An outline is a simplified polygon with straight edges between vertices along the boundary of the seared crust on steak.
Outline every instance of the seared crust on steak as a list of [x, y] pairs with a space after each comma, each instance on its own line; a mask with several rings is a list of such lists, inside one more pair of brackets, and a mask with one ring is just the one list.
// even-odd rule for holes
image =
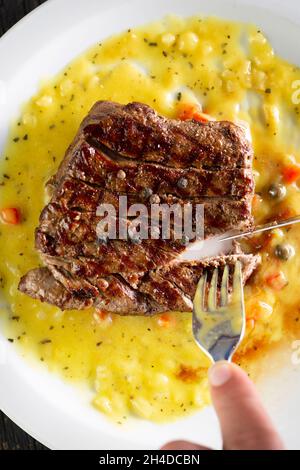
[[[252, 227], [251, 203], [254, 191], [252, 164], [253, 151], [242, 128], [228, 121], [201, 123], [192, 120], [185, 122], [163, 118], [147, 105], [139, 103], [124, 105], [103, 101], [95, 104], [83, 122], [56, 174], [47, 184], [52, 199], [41, 213], [39, 226], [36, 230], [36, 247], [46, 267], [32, 270], [21, 279], [19, 289], [26, 294], [64, 309], [85, 309], [93, 306], [117, 314], [149, 315], [170, 310], [189, 312], [192, 308], [192, 301], [198, 280], [204, 269], [210, 273], [215, 266], [223, 267], [227, 262], [232, 270], [236, 260], [241, 259], [244, 283], [260, 261], [258, 257], [240, 253], [192, 262], [178, 262], [177, 257], [186, 247], [175, 236], [178, 220], [172, 220], [170, 227], [170, 239], [150, 237], [141, 241], [134, 239], [113, 239], [99, 241], [97, 226], [105, 216], [96, 212], [99, 204], [111, 204], [115, 209], [115, 220], [118, 227], [122, 225], [128, 230], [134, 216], [123, 214], [119, 209], [119, 196], [127, 196], [127, 205], [142, 204], [149, 210], [154, 200], [167, 207], [191, 205], [193, 211], [199, 203], [204, 206], [204, 223], [205, 237], [235, 229], [246, 230]], [[192, 215], [193, 229], [196, 221], [194, 211]]]

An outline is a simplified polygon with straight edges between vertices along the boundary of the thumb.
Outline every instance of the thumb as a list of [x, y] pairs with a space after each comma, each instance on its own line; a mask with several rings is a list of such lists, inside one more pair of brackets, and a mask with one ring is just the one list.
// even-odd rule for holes
[[212, 400], [219, 419], [223, 438], [223, 443], [224, 449], [233, 450], [282, 450], [284, 446], [261, 402], [254, 385], [245, 372], [236, 365], [225, 362], [219, 362], [212, 367], [209, 372]]

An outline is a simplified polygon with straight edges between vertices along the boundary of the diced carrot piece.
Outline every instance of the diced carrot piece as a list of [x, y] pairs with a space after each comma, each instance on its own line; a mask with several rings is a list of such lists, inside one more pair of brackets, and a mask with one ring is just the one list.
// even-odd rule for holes
[[112, 317], [110, 313], [105, 311], [96, 309], [96, 314], [99, 319], [103, 321], [112, 321]]
[[193, 115], [193, 119], [200, 122], [206, 122], [215, 121], [215, 118], [205, 113], [197, 112], [196, 111]]
[[260, 251], [267, 250], [271, 243], [274, 237], [274, 233], [270, 232], [265, 232], [265, 233], [259, 236], [253, 237], [246, 241], [251, 246], [253, 250], [257, 252]]
[[[183, 120], [183, 121], [192, 119], [194, 114], [198, 109], [195, 105], [186, 104], [181, 106], [180, 107], [178, 117], [178, 119]], [[200, 110], [199, 111], [200, 113]]]
[[277, 272], [267, 276], [265, 279], [266, 284], [273, 289], [277, 291], [279, 291], [283, 289], [287, 284], [287, 280], [283, 272], [282, 271], [278, 271], [280, 272]]
[[170, 326], [172, 322], [172, 318], [170, 314], [166, 313], [163, 314], [159, 316], [157, 322], [158, 320], [158, 325], [162, 327], [168, 327]]
[[0, 211], [0, 216], [3, 223], [8, 224], [15, 225], [19, 223], [21, 219], [20, 211], [16, 208], [5, 208], [1, 210]]
[[298, 166], [289, 166], [282, 169], [282, 176], [285, 183], [290, 184], [294, 183], [296, 181], [300, 178], [300, 167]]
[[269, 221], [275, 221], [273, 220], [279, 221], [284, 220], [288, 218], [292, 217], [296, 215], [295, 211], [288, 207], [286, 207], [282, 206], [280, 210], [276, 213], [272, 220]]
[[272, 306], [263, 301], [259, 300], [253, 300], [247, 307], [246, 316], [246, 320], [249, 321], [253, 320], [255, 322], [261, 319], [267, 318], [273, 313], [273, 309]]
[[258, 208], [263, 201], [262, 197], [260, 195], [256, 194], [254, 194], [252, 202], [252, 208], [254, 209], [258, 209]]
[[195, 383], [199, 381], [200, 376], [201, 372], [201, 367], [195, 368], [188, 366], [182, 365], [181, 364], [180, 369], [176, 375], [177, 378], [182, 381], [188, 383]]
[[201, 111], [200, 107], [194, 104], [185, 104], [181, 106], [179, 110], [178, 119], [185, 121], [194, 119], [200, 122], [205, 122], [214, 121], [215, 119], [211, 116]]
[[251, 318], [252, 319], [247, 319], [246, 326], [247, 330], [251, 330], [255, 327], [255, 323], [256, 323], [255, 319]]
[[254, 322], [258, 320], [260, 316], [261, 312], [261, 310], [258, 305], [259, 304], [257, 304], [250, 307], [249, 312], [247, 310], [246, 316], [246, 320], [248, 321], [253, 320]]

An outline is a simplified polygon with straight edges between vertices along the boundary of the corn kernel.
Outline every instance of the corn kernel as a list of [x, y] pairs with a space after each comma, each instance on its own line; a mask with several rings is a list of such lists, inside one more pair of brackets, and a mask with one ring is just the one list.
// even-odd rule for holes
[[213, 48], [211, 44], [207, 42], [203, 42], [201, 45], [202, 53], [205, 55], [209, 55], [213, 50]]
[[273, 311], [273, 310], [272, 306], [263, 301], [259, 301], [258, 303], [261, 310], [261, 316], [263, 319], [267, 319], [268, 318], [272, 315]]
[[153, 413], [153, 410], [151, 404], [146, 400], [141, 397], [137, 397], [133, 399], [131, 399], [131, 405], [133, 410], [137, 415], [146, 419], [149, 419]]
[[35, 127], [37, 123], [37, 117], [30, 113], [26, 113], [23, 115], [22, 122], [23, 124], [31, 127]]
[[199, 39], [197, 35], [195, 33], [191, 32], [187, 32], [183, 34], [182, 34], [179, 40], [179, 50], [186, 52], [190, 52], [194, 50], [197, 46]]
[[255, 69], [252, 72], [252, 80], [254, 88], [258, 89], [259, 90], [265, 90], [266, 86], [266, 80], [267, 76], [266, 76], [265, 72]]
[[169, 382], [169, 378], [164, 374], [159, 373], [159, 374], [156, 375], [156, 380], [155, 380], [157, 385], [162, 386], [166, 386]]
[[60, 85], [60, 92], [61, 96], [65, 96], [69, 94], [72, 91], [73, 87], [73, 82], [69, 79], [65, 79], [67, 80], [63, 80]]
[[280, 114], [278, 106], [266, 104], [264, 106], [264, 111], [266, 123], [268, 124], [273, 131], [277, 130], [280, 120]]
[[235, 90], [235, 85], [233, 81], [229, 80], [227, 80], [225, 85], [226, 89], [227, 92], [229, 93], [233, 93]]
[[96, 75], [92, 77], [91, 78], [88, 83], [88, 87], [91, 88], [97, 87], [99, 85], [100, 81], [99, 77]]
[[114, 413], [113, 412], [113, 409], [111, 400], [108, 398], [104, 396], [97, 396], [97, 397], [94, 401], [95, 406], [105, 413], [110, 414]]
[[174, 35], [170, 33], [165, 33], [161, 38], [162, 43], [166, 46], [169, 47], [173, 45], [176, 39], [175, 35]]
[[49, 95], [44, 95], [36, 101], [36, 104], [41, 107], [45, 108], [50, 107], [53, 103], [53, 97]]

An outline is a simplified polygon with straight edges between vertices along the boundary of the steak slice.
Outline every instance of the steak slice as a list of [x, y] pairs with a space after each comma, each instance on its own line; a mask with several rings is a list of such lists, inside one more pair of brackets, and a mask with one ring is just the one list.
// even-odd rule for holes
[[[81, 278], [70, 276], [69, 272], [55, 268], [54, 272], [47, 268], [41, 268], [30, 271], [21, 280], [19, 289], [26, 294], [41, 301], [53, 304], [64, 310], [69, 309], [85, 309], [93, 306], [105, 311], [126, 315], [151, 315], [168, 311], [192, 312], [192, 300], [200, 277], [205, 269], [210, 276], [216, 267], [223, 267], [228, 263], [231, 275], [236, 261], [240, 260], [242, 264], [243, 282], [246, 282], [260, 261], [260, 257], [256, 255], [234, 254], [214, 258], [210, 258], [199, 261], [185, 262], [175, 262], [170, 266], [151, 271], [140, 280], [135, 290], [119, 275], [113, 275], [101, 278], [89, 279], [84, 286]], [[66, 286], [65, 275], [68, 279], [68, 289]], [[96, 287], [97, 297], [93, 292]]]
[[[170, 194], [182, 198], [229, 196], [241, 198], [252, 193], [254, 188], [252, 172], [251, 168], [208, 169], [200, 168], [174, 168], [154, 163], [147, 163], [127, 160], [117, 156], [113, 157], [97, 149], [85, 142], [80, 141], [68, 166], [68, 176], [81, 181], [92, 184], [119, 194], [138, 194], [141, 200], [145, 200], [143, 193], [144, 189], [160, 196]], [[59, 180], [64, 185], [65, 177]], [[61, 188], [57, 188], [58, 193]]]
[[[105, 274], [118, 272], [127, 273], [142, 269], [146, 271], [153, 269], [160, 264], [166, 264], [186, 248], [181, 240], [175, 240], [174, 225], [170, 226], [170, 239], [151, 239], [149, 230], [149, 239], [143, 240], [138, 245], [129, 240], [109, 240], [105, 243], [100, 242], [97, 237], [97, 224], [103, 219], [92, 212], [82, 212], [78, 210], [65, 209], [55, 203], [51, 203], [43, 211], [40, 220], [40, 226], [36, 231], [36, 247], [43, 256], [60, 257], [67, 259], [73, 259], [73, 265], [78, 269], [78, 258], [86, 258], [87, 267], [80, 268], [81, 271], [90, 272], [91, 265], [100, 274]], [[247, 218], [248, 208], [245, 201], [232, 201], [227, 205], [221, 199], [210, 203], [204, 203], [204, 223], [207, 233], [214, 234], [221, 233], [222, 229], [229, 230], [244, 222], [247, 228]], [[116, 226], [120, 225], [120, 219], [116, 218]], [[127, 227], [131, 220], [124, 220]], [[112, 202], [112, 197], [104, 200]], [[213, 233], [209, 231], [214, 229]]]
[[[96, 103], [80, 127], [57, 172], [46, 185], [52, 198], [41, 213], [39, 226], [36, 230], [36, 247], [46, 267], [31, 271], [21, 279], [19, 289], [31, 296], [66, 309], [95, 307], [122, 314], [146, 315], [169, 310], [191, 311], [194, 292], [199, 278], [204, 269], [211, 271], [216, 264], [222, 266], [226, 260], [233, 265], [235, 259], [242, 259], [245, 281], [258, 263], [258, 258], [240, 254], [190, 263], [177, 262], [176, 258], [185, 248], [184, 244], [173, 236], [180, 221], [173, 219], [170, 226], [171, 238], [121, 239], [99, 240], [97, 227], [104, 217], [97, 212], [99, 204], [110, 204], [115, 210], [114, 218], [118, 227], [124, 226], [127, 232], [135, 216], [122, 213], [119, 209], [119, 197], [127, 195], [128, 205], [141, 204], [149, 211], [154, 201], [168, 208], [177, 204], [181, 208], [188, 204], [193, 210], [193, 229], [195, 224], [195, 210], [198, 204], [204, 205], [204, 223], [205, 237], [226, 232], [234, 228], [242, 230], [250, 229], [253, 223], [251, 212], [254, 183], [251, 165], [253, 153], [243, 129], [229, 122], [217, 122], [201, 123], [194, 121], [182, 122], [161, 117], [147, 105], [136, 103], [125, 105], [104, 101]], [[143, 223], [148, 219], [144, 214]]]
[[[65, 180], [59, 187], [55, 193], [50, 204], [43, 210], [40, 220], [41, 226], [45, 227], [45, 223], [47, 219], [49, 224], [54, 227], [60, 216], [63, 212], [66, 216], [72, 211], [96, 213], [99, 204], [104, 203], [112, 204], [116, 210], [116, 216], [120, 217], [119, 210], [119, 196], [127, 195], [127, 203], [128, 207], [135, 204], [142, 203], [146, 206], [150, 215], [151, 203], [148, 199], [143, 199], [143, 194], [130, 195], [107, 191], [81, 181], [70, 178]], [[195, 197], [192, 199], [184, 199], [167, 194], [163, 194], [160, 198], [160, 204], [167, 204], [168, 207], [178, 204], [182, 207], [189, 202], [195, 208], [198, 203], [204, 206], [204, 230], [206, 237], [226, 232], [233, 229], [247, 230], [251, 228], [252, 224], [251, 211], [251, 198], [236, 199], [229, 197], [216, 197], [212, 198], [204, 197]], [[52, 212], [53, 220], [47, 216], [48, 212]], [[57, 216], [55, 216], [55, 211], [53, 207], [57, 209]]]
[[159, 163], [178, 168], [203, 167], [236, 168], [251, 168], [252, 154], [252, 149], [242, 129], [230, 122], [225, 121], [201, 123], [192, 120], [183, 122], [176, 120], [170, 120], [158, 115], [153, 109], [143, 103], [132, 103], [125, 106], [110, 102], [98, 102], [94, 106], [82, 126], [86, 138], [92, 139], [95, 144], [99, 144], [99, 148], [107, 147], [113, 151], [127, 158]]
[[50, 271], [47, 267], [33, 269], [20, 279], [19, 290], [25, 293], [31, 297], [57, 306], [63, 310], [75, 309], [80, 310], [88, 308], [93, 305], [93, 300], [83, 295], [77, 296], [63, 287], [61, 283], [57, 281]]

